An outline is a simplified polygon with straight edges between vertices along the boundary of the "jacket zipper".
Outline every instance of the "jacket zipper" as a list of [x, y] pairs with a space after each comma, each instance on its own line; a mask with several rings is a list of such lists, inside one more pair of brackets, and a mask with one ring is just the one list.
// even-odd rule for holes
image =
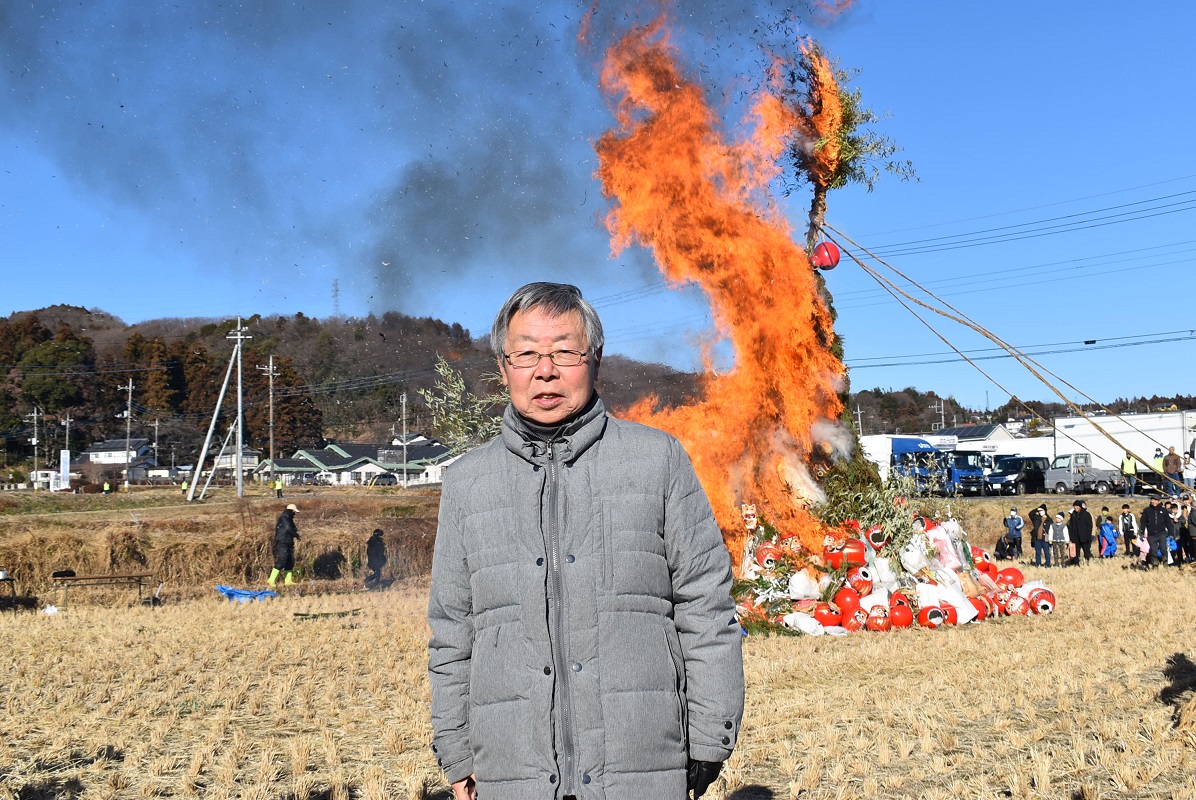
[[549, 464], [549, 532], [551, 576], [554, 599], [552, 624], [553, 628], [554, 655], [560, 691], [563, 760], [561, 780], [561, 792], [565, 795], [573, 794], [575, 752], [570, 700], [570, 669], [566, 658], [563, 585], [560, 567], [560, 545], [558, 525], [558, 475], [555, 457], [555, 442], [549, 442], [547, 455]]

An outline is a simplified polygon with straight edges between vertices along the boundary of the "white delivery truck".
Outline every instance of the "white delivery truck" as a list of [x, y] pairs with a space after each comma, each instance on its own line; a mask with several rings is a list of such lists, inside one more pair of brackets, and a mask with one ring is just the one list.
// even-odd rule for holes
[[[1180, 454], [1191, 456], [1196, 445], [1196, 410], [1132, 414], [1059, 417], [1053, 419], [1055, 447], [1055, 455], [1066, 454], [1091, 453], [1093, 467], [1120, 471], [1121, 462], [1126, 450], [1139, 457], [1139, 477], [1153, 484], [1158, 482], [1149, 467], [1156, 448], [1161, 448], [1165, 455], [1172, 446]], [[1118, 441], [1111, 441], [1097, 429], [1097, 424]]]

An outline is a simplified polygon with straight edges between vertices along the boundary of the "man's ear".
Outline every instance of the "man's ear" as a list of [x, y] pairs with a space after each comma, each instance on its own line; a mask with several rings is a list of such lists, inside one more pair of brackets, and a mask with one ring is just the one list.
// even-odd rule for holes
[[497, 359], [497, 364], [503, 387], [509, 387], [508, 378], [506, 370], [506, 366], [504, 357], [500, 356]]
[[595, 351], [592, 357], [593, 363], [593, 381], [596, 385], [599, 380], [599, 372], [602, 355], [602, 350], [600, 349]]

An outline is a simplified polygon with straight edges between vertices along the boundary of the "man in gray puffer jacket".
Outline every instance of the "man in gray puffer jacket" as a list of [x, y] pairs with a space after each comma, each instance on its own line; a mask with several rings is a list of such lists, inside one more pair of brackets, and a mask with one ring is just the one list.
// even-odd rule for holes
[[740, 631], [730, 596], [731, 562], [704, 492], [681, 444], [664, 432], [609, 417], [594, 389], [603, 343], [601, 322], [575, 286], [539, 283], [523, 287], [508, 300], [495, 321], [491, 340], [511, 396], [500, 437], [464, 456], [446, 470], [432, 573], [429, 657], [435, 754], [458, 800], [546, 800], [572, 797], [611, 800], [699, 797], [713, 781], [737, 741], [744, 700]]

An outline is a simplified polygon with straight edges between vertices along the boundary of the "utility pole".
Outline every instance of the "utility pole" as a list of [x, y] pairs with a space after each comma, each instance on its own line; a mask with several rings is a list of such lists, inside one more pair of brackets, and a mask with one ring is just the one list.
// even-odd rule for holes
[[[215, 406], [212, 418], [193, 475], [187, 498], [188, 502], [194, 501], [197, 483], [202, 476], [202, 469], [216, 426], [232, 372], [236, 362], [235, 354], [230, 359], [226, 372]], [[213, 472], [216, 467], [213, 463]]]
[[402, 392], [401, 397], [402, 429], [403, 474], [403, 486], [406, 490], [408, 486], [407, 451], [406, 405], [407, 399], [406, 392]]
[[237, 328], [225, 337], [236, 341], [234, 357], [236, 361], [237, 377], [237, 400], [236, 433], [234, 461], [234, 467], [236, 471], [236, 478], [237, 496], [240, 498], [244, 496], [242, 459], [243, 453], [243, 395], [242, 372], [242, 349], [243, 341], [254, 338], [244, 334], [247, 328], [242, 327], [241, 318], [238, 317]]
[[62, 422], [65, 427], [65, 434], [64, 449], [68, 451], [70, 450], [69, 443], [69, 434], [72, 418], [68, 412]]
[[41, 412], [35, 404], [31, 414], [26, 416], [31, 416], [34, 426], [34, 433], [31, 442], [34, 447], [34, 455], [33, 478], [31, 482], [35, 492], [37, 488], [36, 474], [38, 470], [38, 452], [39, 436], [38, 419]]
[[153, 423], [154, 433], [154, 439], [152, 444], [153, 450], [154, 466], [157, 467], [160, 465], [158, 448], [159, 432], [160, 420], [156, 418]]
[[131, 442], [131, 404], [132, 392], [134, 387], [131, 377], [125, 389], [128, 394], [127, 398], [126, 419], [126, 438], [125, 447], [126, 463], [124, 479], [124, 489], [127, 494], [130, 488], [130, 471], [132, 456], [130, 452]]
[[857, 407], [855, 412], [857, 432], [858, 435], [863, 436], [862, 421], [862, 409], [857, 403]]
[[269, 379], [269, 453], [270, 463], [269, 480], [272, 487], [275, 477], [274, 418], [274, 378], [278, 376], [274, 366], [273, 354], [269, 356], [268, 366], [264, 367], [258, 364], [257, 369], [265, 371]]
[[334, 278], [332, 284], [333, 317], [340, 319], [340, 308], [339, 299], [340, 293], [339, 284], [339, 280]]

